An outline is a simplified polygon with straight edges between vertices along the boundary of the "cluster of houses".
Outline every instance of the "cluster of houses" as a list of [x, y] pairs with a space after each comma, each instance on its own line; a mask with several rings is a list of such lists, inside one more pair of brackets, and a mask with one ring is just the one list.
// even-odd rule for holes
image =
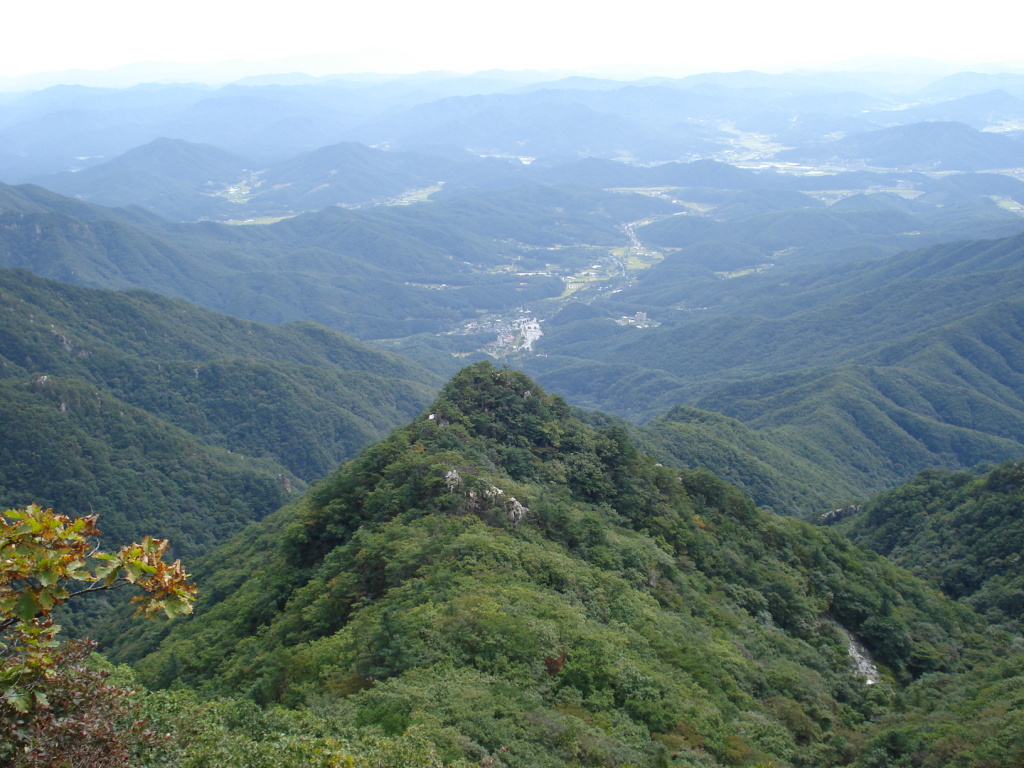
[[657, 321], [649, 320], [646, 312], [638, 311], [632, 316], [623, 316], [615, 321], [620, 325], [631, 325], [640, 328], [649, 328], [656, 327], [661, 324]]
[[511, 326], [499, 329], [497, 339], [487, 345], [489, 352], [504, 354], [514, 351], [533, 351], [533, 345], [543, 334], [540, 323], [531, 317], [516, 319]]

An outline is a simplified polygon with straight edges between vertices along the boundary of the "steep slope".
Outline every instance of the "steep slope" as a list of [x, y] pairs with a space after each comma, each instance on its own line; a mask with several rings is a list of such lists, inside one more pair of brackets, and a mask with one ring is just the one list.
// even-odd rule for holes
[[[246, 524], [262, 518], [348, 457], [418, 411], [436, 387], [435, 378], [417, 366], [311, 324], [276, 329], [242, 321], [143, 292], [126, 294], [77, 288], [18, 272], [0, 270], [0, 428], [5, 436], [0, 452], [0, 503], [6, 508], [38, 503], [72, 515], [98, 514], [105, 541], [116, 546], [149, 535], [171, 539], [174, 555], [194, 558], [208, 552]], [[89, 603], [88, 614], [62, 618], [62, 622], [80, 632], [111, 606], [103, 600]]]
[[7, 509], [35, 503], [76, 517], [98, 513], [105, 540], [115, 545], [138, 541], [147, 534], [172, 540], [174, 557], [194, 558], [210, 551], [246, 524], [262, 518], [290, 499], [304, 484], [277, 462], [242, 456], [216, 447], [142, 410], [98, 391], [94, 385], [78, 380], [44, 375], [29, 379], [0, 379], [0, 490], [0, 503]]
[[591, 236], [602, 245], [624, 245], [630, 240], [618, 227], [627, 220], [672, 208], [670, 203], [638, 195], [536, 187], [497, 193], [479, 201], [450, 197], [440, 202], [352, 211], [334, 207], [263, 226], [236, 227], [211, 223], [169, 224], [139, 210], [104, 209], [33, 187], [0, 189], [0, 255], [0, 266], [25, 268], [45, 276], [92, 287], [119, 288], [138, 287], [184, 298], [212, 309], [267, 322], [314, 321], [366, 338], [390, 338], [448, 329], [485, 311], [509, 311], [528, 302], [560, 295], [565, 283], [548, 273], [519, 274], [499, 267], [519, 259], [524, 241], [539, 248], [586, 243]]
[[172, 221], [192, 221], [204, 218], [219, 220], [284, 215], [342, 204], [363, 204], [399, 195], [411, 189], [430, 187], [457, 174], [462, 164], [406, 153], [393, 153], [352, 143], [336, 144], [273, 163], [255, 161], [210, 145], [192, 143], [179, 139], [160, 138], [98, 165], [77, 171], [38, 177], [33, 182], [59, 193], [107, 206], [137, 205]]
[[329, 146], [271, 165], [260, 179], [260, 183], [245, 207], [250, 211], [263, 209], [271, 212], [285, 210], [318, 210], [331, 205], [365, 203], [399, 195], [407, 190], [433, 187], [458, 172], [460, 164], [410, 153], [394, 153], [353, 143], [343, 143]]
[[940, 585], [944, 593], [986, 612], [992, 622], [1024, 620], [1024, 577], [1020, 570], [1021, 551], [1024, 546], [1024, 461], [1008, 462], [981, 476], [965, 472], [929, 471], [904, 484], [874, 498], [845, 518], [842, 513], [823, 518], [855, 541], [886, 556], [916, 574]]
[[824, 471], [818, 455], [803, 455], [767, 430], [756, 429], [736, 419], [715, 412], [680, 405], [637, 428], [637, 439], [647, 453], [675, 466], [707, 469], [750, 496], [761, 508], [780, 514], [797, 515], [823, 509], [844, 499], [858, 497], [861, 485], [851, 481], [847, 473]]
[[68, 514], [100, 514], [103, 533], [111, 543], [125, 543], [149, 534], [172, 539], [177, 554], [195, 557], [208, 551], [246, 523], [262, 518], [305, 487], [418, 411], [436, 389], [437, 378], [410, 362], [371, 348], [322, 327], [306, 324], [277, 328], [244, 321], [144, 292], [119, 293], [86, 289], [50, 281], [20, 271], [0, 270], [0, 428], [5, 436], [0, 452], [0, 502], [9, 507], [39, 502]]
[[91, 290], [45, 280], [23, 272], [0, 270], [0, 376], [18, 377], [47, 375], [75, 378], [176, 425], [210, 444], [252, 456], [267, 456], [307, 480], [316, 479], [414, 413], [426, 402], [438, 380], [415, 364], [374, 349], [328, 329], [310, 324], [298, 324], [277, 328], [241, 320], [144, 292], [119, 293]]
[[[1021, 346], [1024, 305], [1020, 302], [1024, 240], [1020, 236], [1000, 240], [951, 243], [861, 265], [797, 274], [783, 285], [767, 274], [731, 281], [714, 295], [723, 303], [697, 311], [677, 311], [665, 316], [660, 328], [621, 327], [599, 314], [548, 324], [538, 348], [542, 355], [523, 363], [545, 386], [560, 388], [574, 403], [645, 421], [683, 403], [741, 420], [777, 449], [808, 462], [790, 478], [807, 487], [829, 488], [830, 504], [872, 493], [904, 480], [926, 467], [968, 468], [980, 462], [998, 462], [1024, 455], [1024, 351]], [[707, 464], [779, 511], [781, 507], [722, 465]], [[691, 268], [698, 270], [702, 254], [694, 250]], [[722, 249], [722, 259], [743, 253]]]
[[[632, 765], [836, 765], [850, 762], [875, 708], [917, 674], [961, 668], [960, 650], [974, 619], [876, 556], [867, 555], [825, 531], [760, 512], [745, 498], [706, 472], [669, 470], [636, 451], [621, 429], [593, 430], [570, 416], [567, 406], [521, 374], [481, 363], [459, 372], [424, 415], [359, 456], [304, 497], [233, 540], [198, 569], [206, 591], [195, 619], [118, 637], [119, 657], [142, 657], [136, 668], [151, 685], [199, 685], [209, 692], [243, 691], [261, 701], [311, 705], [354, 727], [393, 735], [416, 732], [431, 741], [440, 759], [466, 758], [497, 766]], [[848, 640], [838, 624], [858, 634], [885, 667], [881, 683], [868, 687], [848, 654]]]

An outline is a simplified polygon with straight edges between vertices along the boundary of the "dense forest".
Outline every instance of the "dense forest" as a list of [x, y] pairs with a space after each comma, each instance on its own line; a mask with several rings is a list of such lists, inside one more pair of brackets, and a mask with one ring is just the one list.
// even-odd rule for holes
[[981, 476], [966, 472], [927, 470], [909, 482], [875, 497], [851, 516], [835, 515], [826, 519], [854, 541], [884, 555], [906, 569], [939, 585], [944, 593], [975, 608], [994, 623], [1019, 622], [1024, 614], [1024, 583], [1020, 565], [1024, 536], [1021, 497], [1023, 464], [1017, 461], [1006, 463]]
[[526, 73], [360, 80], [337, 77], [108, 89], [73, 86], [0, 96], [0, 431], [0, 763], [24, 768], [383, 767], [993, 768], [1024, 764], [1024, 526], [1024, 271], [1024, 76], [968, 74], [950, 77], [750, 72], [621, 82], [597, 78], [533, 79]]
[[0, 271], [0, 423], [6, 436], [0, 451], [0, 493], [8, 507], [38, 502], [70, 514], [102, 514], [104, 535], [120, 545], [147, 534], [171, 538], [179, 555], [195, 556], [206, 552], [243, 524], [267, 515], [304, 487], [417, 412], [430, 397], [437, 380], [419, 366], [310, 323], [276, 327], [244, 321], [144, 292], [119, 293], [78, 288], [16, 271]]
[[[989, 630], [983, 618], [882, 558], [857, 548], [833, 532], [759, 511], [749, 499], [703, 470], [672, 471], [637, 451], [621, 428], [589, 428], [572, 416], [566, 404], [517, 372], [480, 363], [460, 372], [421, 416], [314, 487], [303, 498], [242, 533], [198, 566], [197, 579], [206, 586], [194, 618], [118, 630], [111, 653], [117, 661], [132, 660], [140, 680], [159, 689], [181, 683], [209, 694], [249, 696], [262, 705], [295, 708], [324, 732], [356, 739], [420, 739], [446, 764], [531, 765], [901, 765], [902, 743], [914, 743], [916, 765], [1009, 765], [1021, 757], [1018, 724], [992, 715], [992, 707], [1013, 707], [1012, 684], [997, 699], [976, 697], [998, 677], [1022, 672], [1009, 632]], [[985, 724], [986, 738], [967, 741], [949, 738], [965, 717]], [[872, 659], [870, 683], [849, 654], [851, 645]], [[933, 711], [934, 686], [958, 693]]]

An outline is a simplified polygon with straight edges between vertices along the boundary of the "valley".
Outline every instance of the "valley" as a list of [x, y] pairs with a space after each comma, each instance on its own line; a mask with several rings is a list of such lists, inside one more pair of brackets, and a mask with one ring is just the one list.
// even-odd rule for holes
[[[0, 575], [0, 763], [44, 751], [62, 701], [76, 728], [129, 741], [118, 768], [278, 767], [435, 768], [1002, 768], [1023, 763], [1024, 341], [1024, 76], [968, 74], [933, 79], [866, 72], [720, 73], [628, 81], [497, 72], [475, 75], [276, 77], [215, 87], [178, 83], [119, 89], [67, 86], [0, 97], [0, 502], [12, 510], [40, 505], [74, 517], [97, 515], [107, 552], [152, 534], [194, 574], [198, 597], [139, 623], [117, 593], [79, 585], [42, 555], [32, 570]], [[129, 714], [99, 712], [73, 690], [83, 651], [66, 646], [32, 673], [13, 648], [53, 614], [67, 637], [94, 637], [104, 657], [80, 667], [109, 677]], [[2, 518], [6, 563], [55, 546], [56, 533], [15, 546], [34, 527], [17, 511]], [[127, 723], [148, 723], [166, 738], [153, 740]]]

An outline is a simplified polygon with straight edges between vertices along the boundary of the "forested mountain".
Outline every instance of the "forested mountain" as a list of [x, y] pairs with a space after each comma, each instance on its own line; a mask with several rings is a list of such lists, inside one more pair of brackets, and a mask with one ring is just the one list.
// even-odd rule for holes
[[[1020, 181], [1002, 174], [839, 173], [825, 176], [740, 168], [710, 159], [645, 167], [602, 159], [456, 162], [339, 143], [270, 167], [265, 187], [250, 189], [252, 205], [322, 205], [347, 188], [357, 196], [374, 194], [373, 182], [392, 188], [446, 181], [424, 202], [347, 211], [335, 205], [264, 226], [232, 227], [210, 223], [172, 225], [132, 209], [105, 209], [28, 187], [7, 188], [0, 252], [6, 264], [94, 287], [143, 287], [247, 318], [273, 322], [313, 320], [367, 339], [385, 339], [438, 372], [449, 373], [489, 341], [470, 331], [482, 315], [534, 314], [553, 321], [573, 290], [594, 310], [586, 320], [552, 322], [523, 367], [579, 404], [645, 420], [684, 404], [738, 418], [767, 441], [776, 460], [808, 470], [784, 493], [758, 479], [745, 486], [762, 503], [780, 511], [811, 513], [826, 499], [844, 500], [880, 489], [930, 465], [957, 467], [1015, 457], [1021, 448], [1018, 395], [987, 362], [967, 359], [979, 372], [966, 380], [950, 372], [964, 368], [963, 349], [989, 360], [969, 339], [991, 314], [1000, 329], [1016, 314], [990, 308], [1018, 296], [1017, 241], [899, 254], [901, 250], [957, 237], [1017, 233], [1024, 225], [1013, 207]], [[664, 127], [656, 110], [688, 109], [699, 100], [693, 93], [599, 88], [571, 97], [592, 106], [629, 104]], [[431, 106], [441, 126], [454, 105], [518, 103], [512, 96], [461, 97]], [[661, 325], [642, 330], [610, 321], [641, 311]], [[551, 105], [566, 93], [540, 87], [528, 103]], [[184, 142], [157, 142], [148, 151], [192, 152]], [[589, 287], [597, 269], [613, 276], [606, 286]], [[846, 98], [828, 102], [841, 113]]]
[[[149, 687], [139, 718], [170, 737], [138, 763], [150, 766], [543, 766], [851, 768], [999, 768], [1024, 763], [1018, 498], [1024, 442], [1024, 193], [1019, 78], [966, 75], [941, 81], [887, 75], [741, 72], [626, 83], [587, 77], [548, 82], [528, 73], [406, 78], [267, 78], [218, 87], [151, 85], [127, 90], [66, 87], [0, 97], [0, 180], [0, 203], [0, 503], [40, 502], [72, 515], [94, 513], [112, 545], [148, 534], [167, 536], [196, 573], [202, 596], [195, 617], [128, 629], [104, 603], [106, 647]], [[805, 523], [841, 508], [834, 530]]]
[[240, 320], [145, 292], [119, 293], [84, 289], [39, 278], [22, 271], [0, 270], [0, 384], [5, 440], [0, 468], [0, 486], [5, 504], [46, 503], [71, 514], [101, 513], [104, 533], [114, 541], [126, 541], [146, 533], [171, 536], [182, 554], [195, 555], [222, 541], [228, 532], [275, 509], [295, 490], [316, 479], [420, 409], [437, 386], [434, 377], [416, 365], [310, 323], [275, 327]]
[[511, 72], [493, 76], [458, 76], [441, 73], [433, 77], [372, 79], [329, 77], [291, 84], [249, 81], [214, 88], [195, 84], [148, 84], [124, 89], [77, 86], [57, 86], [17, 94], [0, 104], [0, 179], [9, 182], [25, 182], [39, 174], [81, 169], [105, 161], [162, 137], [209, 145], [264, 162], [273, 162], [353, 138], [352, 131], [358, 125], [389, 112], [456, 95], [484, 93], [519, 87], [523, 78]]
[[[146, 180], [157, 146], [169, 158], [167, 139], [176, 143], [184, 165], [196, 169], [196, 150], [186, 145], [208, 145], [247, 159], [248, 171], [283, 170], [273, 185], [298, 183], [286, 169], [301, 155], [311, 159], [324, 148], [352, 142], [383, 149], [415, 151], [450, 161], [485, 155], [571, 160], [592, 157], [659, 163], [710, 157], [730, 161], [768, 157], [786, 145], [806, 154], [817, 144], [882, 131], [882, 146], [899, 145], [883, 132], [909, 129], [929, 133], [926, 165], [946, 156], [947, 166], [966, 169], [1016, 167], [1005, 152], [1007, 138], [990, 131], [1011, 131], [1023, 91], [1017, 78], [965, 77], [946, 86], [916, 78], [853, 73], [822, 75], [737, 73], [626, 82], [582, 78], [551, 81], [528, 73], [455, 76], [441, 73], [410, 78], [327, 78], [274, 82], [248, 81], [215, 88], [183, 84], [114, 89], [62, 86], [13, 95], [0, 103], [0, 180], [17, 184], [50, 176], [56, 189], [122, 205], [111, 185], [140, 193], [137, 204], [152, 205], [174, 217], [224, 215], [219, 199], [202, 200], [177, 171], [167, 174], [182, 200], [162, 196]], [[391, 185], [404, 178], [409, 187], [429, 186], [404, 170], [382, 169], [379, 181], [358, 173], [352, 182], [324, 179], [335, 189], [305, 200], [323, 205], [395, 194]], [[870, 160], [875, 164], [903, 167], [916, 149], [912, 141], [894, 154], [837, 144], [841, 155]], [[298, 188], [278, 187], [271, 196], [290, 209], [306, 210]], [[962, 121], [959, 129], [927, 127], [953, 124], [921, 123], [936, 119]], [[244, 179], [236, 177], [209, 178], [224, 189]], [[96, 168], [105, 169], [76, 178], [68, 173]], [[982, 145], [1000, 144], [1005, 148], [994, 155]], [[969, 126], [990, 132], [960, 135]]]
[[64, 195], [107, 206], [122, 206], [135, 205], [175, 220], [192, 220], [231, 213], [232, 206], [226, 192], [227, 185], [241, 182], [247, 178], [246, 170], [252, 162], [242, 157], [209, 145], [194, 144], [178, 139], [159, 138], [103, 163], [77, 171], [38, 177], [36, 181], [42, 186]]
[[1020, 567], [1024, 537], [1022, 482], [1024, 463], [1014, 460], [980, 476], [971, 473], [928, 470], [905, 484], [877, 496], [858, 509], [828, 514], [822, 519], [860, 544], [881, 553], [908, 570], [941, 586], [944, 593], [973, 607], [995, 623], [1024, 621], [1024, 579]]
[[929, 466], [965, 467], [1013, 458], [1024, 452], [1020, 317], [1021, 263], [1024, 242], [1019, 238], [951, 244], [842, 268], [795, 273], [782, 285], [765, 273], [738, 280], [689, 288], [709, 309], [668, 314], [658, 329], [617, 325], [606, 317], [593, 316], [551, 326], [537, 347], [545, 355], [524, 362], [547, 386], [560, 387], [578, 403], [626, 415], [651, 417], [681, 402], [738, 419], [777, 446], [818, 467], [822, 487], [837, 501], [878, 490]]
[[171, 538], [174, 555], [193, 559], [210, 550], [248, 523], [266, 516], [290, 499], [304, 484], [275, 460], [234, 454], [78, 379], [42, 375], [34, 378], [18, 377], [0, 379], [0, 428], [5, 436], [0, 446], [0, 502], [5, 509], [37, 504], [78, 516], [100, 514], [100, 529], [112, 545], [137, 541], [147, 534]]
[[[488, 270], [517, 254], [515, 246], [461, 227], [457, 202], [424, 210], [397, 207], [356, 213], [334, 208], [260, 228], [205, 224], [173, 226], [141, 214], [89, 206], [29, 186], [4, 190], [11, 202], [0, 215], [0, 265], [26, 268], [44, 276], [94, 287], [117, 288], [138, 287], [180, 297], [217, 310], [274, 323], [311, 319], [367, 338], [394, 336], [440, 328], [475, 315], [477, 309], [504, 309], [534, 298], [558, 294], [562, 282], [543, 275], [518, 276]], [[541, 239], [545, 244], [572, 241], [582, 225], [614, 231], [614, 223], [600, 222], [608, 216], [591, 197], [580, 200], [578, 216], [566, 218], [544, 206], [524, 200], [498, 213], [512, 227], [527, 228], [518, 215], [548, 226]], [[560, 194], [572, 206], [578, 195], [570, 190]], [[603, 236], [624, 241], [626, 236], [617, 233]], [[657, 209], [660, 202], [651, 200], [646, 210]], [[59, 201], [51, 205], [47, 195]]]
[[461, 173], [460, 164], [429, 157], [380, 150], [353, 143], [331, 145], [274, 163], [244, 158], [208, 145], [194, 144], [178, 139], [160, 138], [101, 164], [78, 171], [33, 178], [34, 182], [60, 193], [106, 206], [137, 205], [170, 220], [241, 219], [267, 215], [276, 216], [318, 210], [337, 204], [358, 205], [400, 196], [411, 189], [432, 187]]
[[[709, 279], [713, 272], [766, 264], [808, 267], [834, 267], [850, 260], [866, 260], [946, 241], [1010, 235], [1021, 231], [1021, 217], [996, 204], [988, 195], [1019, 196], [1022, 192], [1014, 179], [1001, 176], [999, 185], [988, 180], [986, 174], [966, 174], [939, 181], [926, 180], [920, 183], [929, 192], [912, 201], [884, 196], [880, 193], [845, 197], [828, 208], [813, 198], [793, 192], [758, 190], [715, 198], [716, 206], [709, 216], [676, 215], [637, 228], [637, 235], [645, 242], [658, 247], [683, 250], [645, 278], [663, 287], [673, 267], [679, 269], [690, 260], [686, 249], [711, 244], [717, 249], [747, 246], [747, 260], [731, 268], [724, 263], [700, 264], [705, 270], [693, 270], [692, 277]], [[655, 295], [647, 299], [655, 303], [667, 303], [667, 299]]]
[[962, 97], [925, 105], [916, 105], [907, 109], [908, 122], [927, 121], [936, 121], [963, 122], [979, 129], [1002, 122], [1012, 121], [1024, 112], [1024, 100], [1000, 88], [985, 92], [973, 93]]
[[773, 434], [717, 412], [679, 405], [635, 429], [635, 439], [645, 450], [667, 464], [690, 469], [707, 468], [727, 482], [741, 489], [763, 509], [786, 515], [804, 514], [812, 510], [823, 510], [846, 499], [859, 497], [861, 488], [848, 471], [824, 471], [820, 457], [799, 452], [796, 445], [776, 438]]
[[[496, 765], [655, 765], [710, 766], [744, 764], [867, 766], [898, 757], [907, 739], [928, 765], [955, 759], [993, 766], [1021, 755], [1012, 720], [995, 718], [988, 701], [946, 700], [946, 712], [931, 712], [928, 703], [935, 678], [960, 691], [987, 684], [989, 658], [1005, 651], [1005, 638], [981, 639], [979, 618], [877, 556], [869, 555], [828, 531], [758, 511], [749, 500], [706, 472], [669, 470], [636, 451], [621, 429], [589, 429], [522, 374], [482, 363], [459, 372], [424, 414], [326, 479], [299, 501], [238, 536], [198, 568], [207, 589], [195, 619], [120, 636], [118, 657], [135, 659], [143, 681], [160, 686], [197, 685], [212, 693], [242, 691], [258, 701], [310, 708], [351, 733], [416, 734], [445, 761], [471, 760]], [[881, 666], [878, 681], [869, 685], [850, 657], [848, 630], [861, 639]], [[946, 740], [952, 707], [959, 708], [959, 727], [984, 724], [984, 736], [970, 741]], [[900, 726], [886, 719], [900, 708]]]

